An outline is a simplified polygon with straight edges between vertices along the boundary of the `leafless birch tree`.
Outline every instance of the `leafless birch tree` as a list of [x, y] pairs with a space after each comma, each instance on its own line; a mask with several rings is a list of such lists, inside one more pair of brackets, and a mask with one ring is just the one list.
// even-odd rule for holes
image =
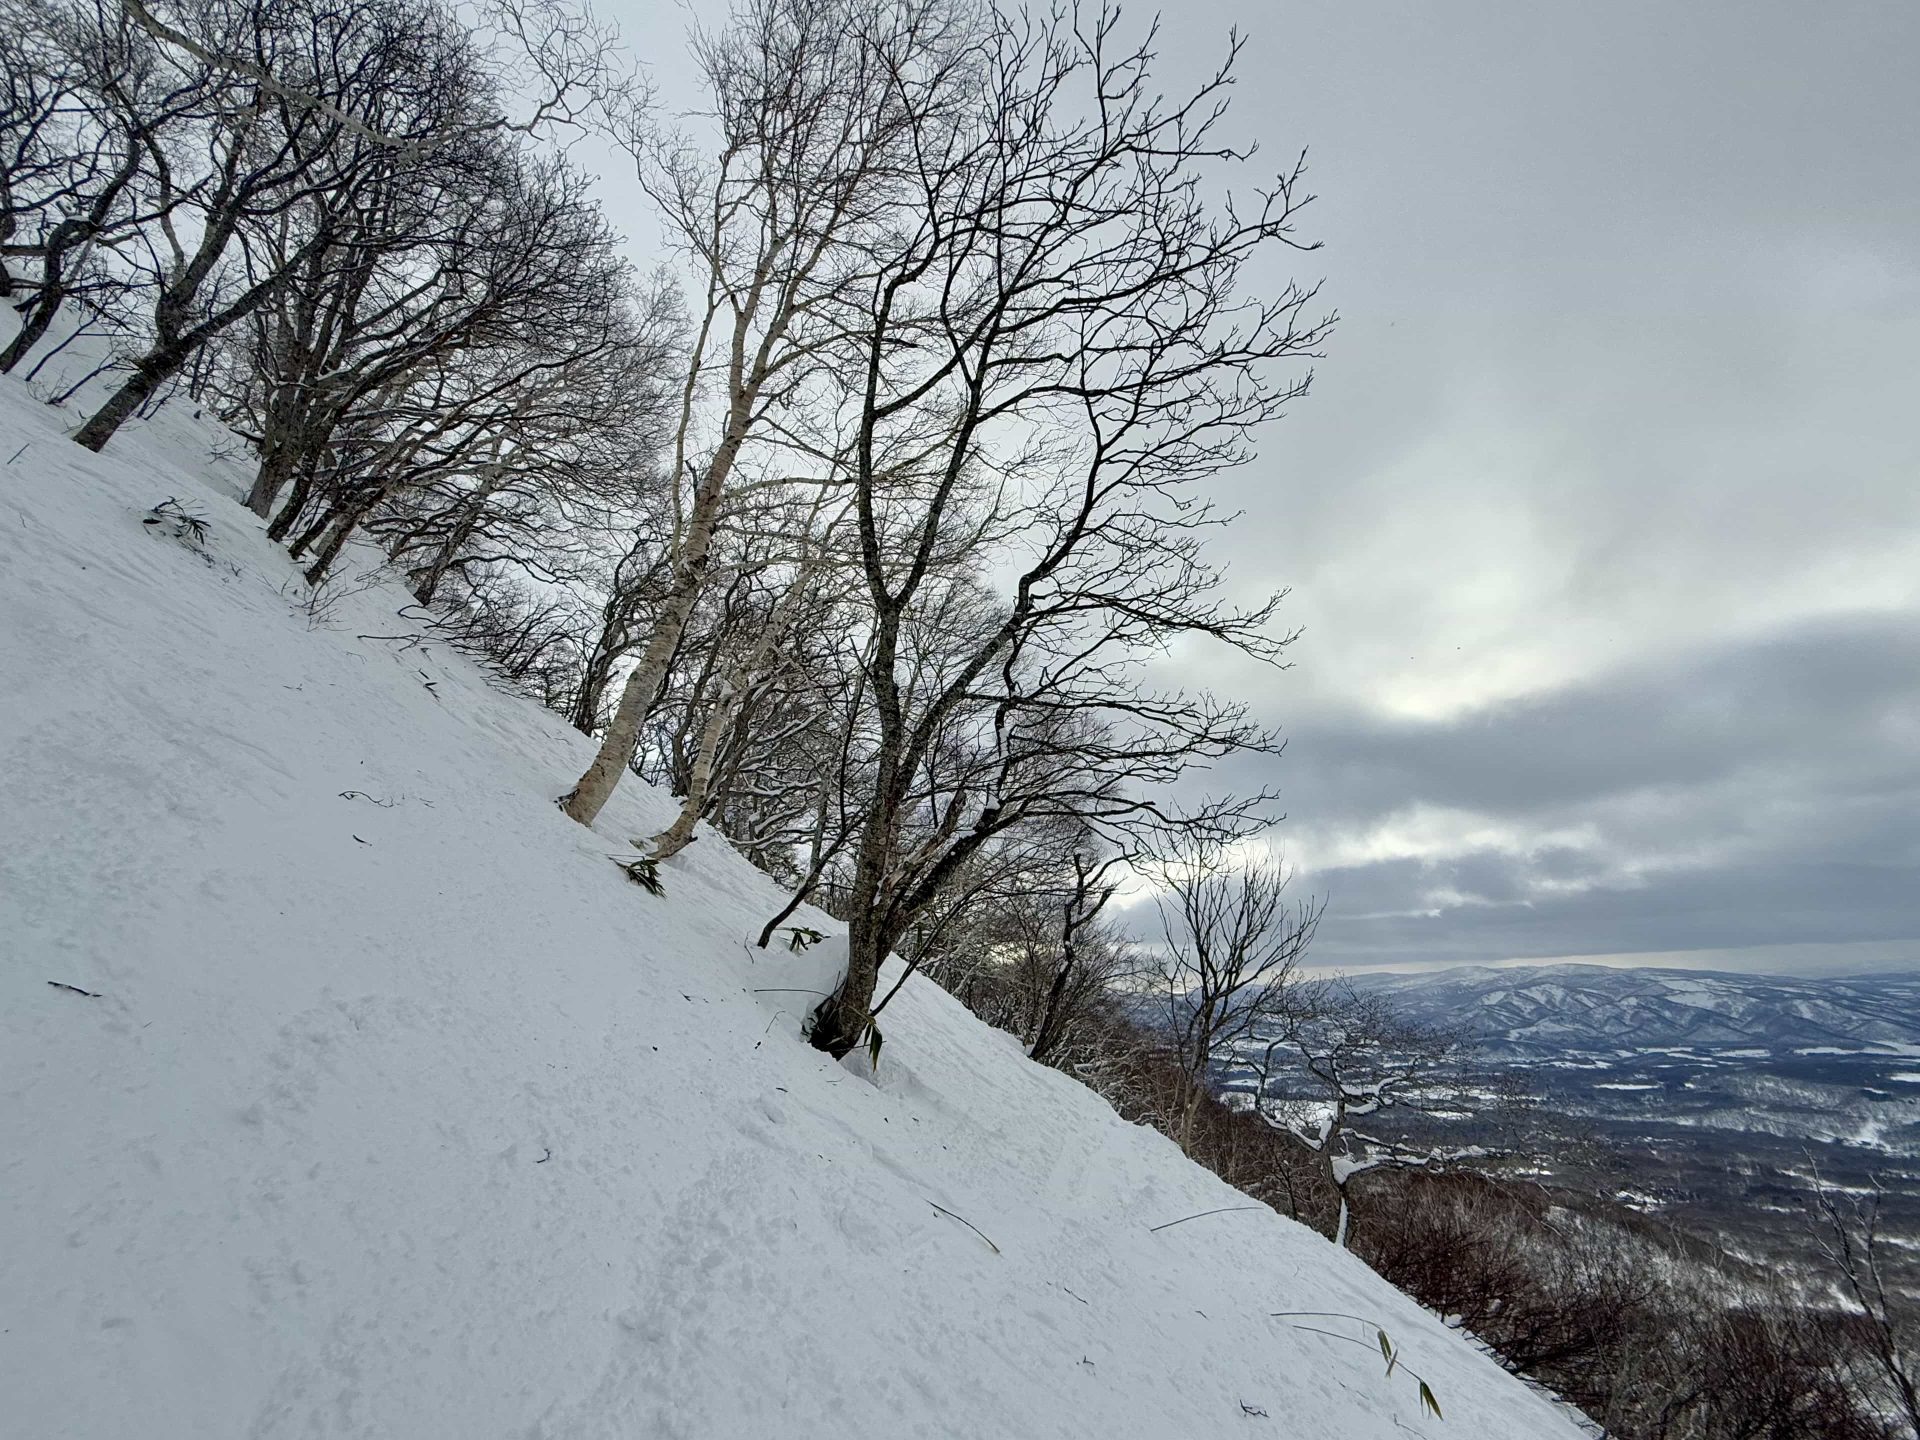
[[641, 729], [707, 577], [715, 534], [741, 471], [764, 478], [796, 464], [820, 483], [837, 482], [831, 446], [808, 440], [804, 420], [808, 394], [846, 343], [842, 310], [866, 270], [871, 231], [894, 214], [909, 116], [889, 82], [890, 68], [938, 64], [945, 16], [940, 5], [902, 3], [879, 10], [854, 0], [750, 0], [721, 34], [702, 38], [695, 49], [712, 94], [719, 137], [716, 157], [708, 161], [691, 141], [640, 149], [641, 176], [675, 240], [696, 267], [703, 286], [670, 455], [676, 503], [673, 532], [655, 617], [590, 767], [561, 802], [571, 818], [591, 825], [632, 759]]

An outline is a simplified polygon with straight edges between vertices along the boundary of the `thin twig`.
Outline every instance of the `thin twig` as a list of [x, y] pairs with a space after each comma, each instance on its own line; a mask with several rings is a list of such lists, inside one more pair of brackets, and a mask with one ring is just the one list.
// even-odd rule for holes
[[963, 1217], [949, 1210], [935, 1202], [929, 1200], [929, 1204], [937, 1211], [954, 1219], [965, 1225], [984, 1241], [996, 1255], [1001, 1254], [1000, 1248], [983, 1232]]
[[1195, 1219], [1217, 1214], [1238, 1211], [1262, 1209], [1266, 1207], [1256, 1205], [1223, 1207], [1187, 1216], [1149, 1228], [1149, 1234]]
[[1304, 1311], [1300, 1312], [1270, 1312], [1270, 1318], [1343, 1318], [1353, 1320], [1361, 1324], [1374, 1326], [1374, 1328], [1385, 1328], [1368, 1319], [1348, 1312], [1323, 1312]]
[[88, 998], [102, 998], [102, 992], [92, 992], [73, 985], [57, 981], [49, 980], [45, 982], [52, 987]]

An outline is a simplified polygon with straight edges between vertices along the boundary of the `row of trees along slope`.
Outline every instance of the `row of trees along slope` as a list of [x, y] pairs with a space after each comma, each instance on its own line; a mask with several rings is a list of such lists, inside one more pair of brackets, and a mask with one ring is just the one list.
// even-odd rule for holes
[[634, 755], [704, 591], [719, 583], [715, 541], [739, 515], [786, 537], [781, 593], [767, 595], [751, 653], [714, 681], [685, 795], [704, 806], [731, 716], [748, 706], [795, 615], [827, 618], [845, 643], [821, 670], [844, 672], [847, 724], [831, 727], [838, 795], [822, 806], [801, 891], [827, 880], [851, 931], [847, 974], [814, 1015], [813, 1042], [837, 1055], [874, 1040], [879, 962], [983, 849], [1045, 834], [1068, 865], [1077, 846], [1130, 852], [1145, 831], [1238, 834], [1258, 811], [1259, 796], [1173, 813], [1164, 796], [1196, 764], [1271, 741], [1237, 703], [1144, 687], [1143, 661], [1196, 632], [1272, 661], [1289, 638], [1270, 629], [1274, 598], [1238, 610], [1224, 602], [1202, 541], [1220, 519], [1204, 497], [1206, 479], [1246, 458], [1251, 435], [1307, 384], [1299, 365], [1326, 331], [1304, 287], [1252, 300], [1238, 281], [1262, 247], [1292, 245], [1301, 169], [1297, 163], [1236, 199], [1208, 200], [1221, 172], [1245, 161], [1220, 134], [1232, 61], [1177, 103], [1161, 99], [1149, 84], [1150, 39], [1123, 43], [1114, 14], [1017, 18], [983, 6], [760, 3], [701, 49], [723, 131], [717, 159], [680, 145], [642, 153], [642, 170], [705, 284], [670, 451], [676, 512], [662, 600], [594, 762], [565, 804], [589, 823]]
[[[1255, 434], [1306, 388], [1327, 321], [1310, 286], [1250, 284], [1298, 241], [1303, 162], [1264, 169], [1225, 126], [1238, 39], [1227, 40], [1218, 69], [1169, 99], [1152, 70], [1155, 36], [1106, 9], [1031, 13], [978, 0], [748, 0], [693, 46], [712, 111], [689, 135], [659, 127], [604, 30], [552, 0], [488, 0], [474, 18], [431, 0], [330, 7], [314, 0], [5, 0], [4, 291], [23, 321], [0, 364], [47, 386], [50, 358], [79, 333], [113, 337], [112, 383], [73, 436], [92, 449], [177, 395], [210, 408], [248, 441], [256, 467], [247, 502], [323, 591], [350, 542], [378, 544], [437, 623], [601, 742], [563, 806], [588, 825], [629, 769], [671, 786], [682, 812], [637, 858], [648, 875], [710, 821], [767, 869], [848, 920], [848, 970], [812, 1018], [813, 1043], [837, 1055], [878, 1040], [880, 961], [982, 874], [1017, 872], [1048, 886], [1131, 857], [1242, 836], [1262, 824], [1265, 794], [1174, 805], [1176, 786], [1197, 766], [1275, 742], [1238, 702], [1149, 682], [1149, 663], [1189, 636], [1274, 664], [1291, 637], [1272, 625], [1278, 595], [1233, 604], [1208, 553], [1210, 479], [1248, 459]], [[636, 271], [562, 142], [585, 133], [628, 153], [674, 252], [656, 274]]]

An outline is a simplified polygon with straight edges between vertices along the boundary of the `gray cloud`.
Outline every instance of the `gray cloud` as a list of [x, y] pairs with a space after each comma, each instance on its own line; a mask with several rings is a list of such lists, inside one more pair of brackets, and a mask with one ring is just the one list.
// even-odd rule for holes
[[1246, 514], [1225, 537], [1246, 590], [1291, 585], [1290, 616], [1307, 631], [1282, 677], [1183, 651], [1189, 675], [1259, 702], [1292, 738], [1284, 761], [1232, 770], [1235, 784], [1279, 783], [1290, 818], [1280, 837], [1333, 900], [1318, 959], [1339, 965], [1593, 954], [1711, 953], [1717, 962], [1816, 965], [1845, 945], [1920, 964], [1920, 435], [1910, 420], [1913, 346], [1920, 329], [1920, 108], [1903, 58], [1920, 45], [1920, 9], [1879, 5], [1356, 6], [1328, 1], [1276, 10], [1220, 2], [1181, 16], [1182, 38], [1240, 20], [1261, 82], [1242, 97], [1272, 150], [1312, 145], [1327, 296], [1345, 315], [1315, 389], [1236, 483]]
[[1911, 940], [1920, 961], [1920, 627], [1911, 615], [1831, 618], [1678, 657], [1624, 666], [1571, 686], [1442, 720], [1418, 721], [1334, 710], [1295, 728], [1281, 773], [1292, 820], [1284, 829], [1311, 882], [1334, 897], [1319, 959], [1335, 965]]
[[1564, 688], [1496, 703], [1445, 721], [1402, 719], [1359, 710], [1319, 714], [1297, 729], [1289, 792], [1312, 797], [1308, 818], [1368, 815], [1410, 800], [1510, 814], [1536, 814], [1635, 790], [1703, 789], [1728, 780], [1790, 776], [1824, 787], [1882, 787], [1901, 779], [1920, 784], [1920, 626], [1912, 614], [1826, 618], [1676, 657], [1620, 666]]

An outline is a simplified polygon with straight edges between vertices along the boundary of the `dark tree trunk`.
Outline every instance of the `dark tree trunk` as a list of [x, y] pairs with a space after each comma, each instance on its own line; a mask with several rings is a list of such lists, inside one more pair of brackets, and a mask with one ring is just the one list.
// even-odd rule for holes
[[61, 258], [57, 253], [48, 257], [46, 274], [31, 306], [27, 311], [20, 330], [0, 355], [0, 373], [10, 373], [45, 335], [66, 297], [66, 285], [61, 270]]
[[307, 506], [312, 487], [312, 465], [302, 465], [295, 474], [292, 489], [283, 505], [268, 527], [268, 538], [281, 543], [293, 530]]
[[1061, 1040], [1060, 1018], [1062, 1011], [1062, 999], [1074, 966], [1074, 957], [1070, 952], [1064, 962], [1056, 972], [1029, 1053], [1033, 1060], [1042, 1061]]
[[314, 561], [304, 573], [309, 585], [318, 585], [325, 577], [352, 533], [384, 496], [385, 486], [371, 487], [363, 496], [339, 510]]
[[308, 429], [282, 414], [269, 417], [267, 439], [260, 464], [246, 500], [247, 508], [263, 520], [272, 517], [275, 504], [289, 481], [309, 466], [302, 464], [316, 447], [308, 443]]
[[[42, 276], [33, 304], [14, 339], [0, 355], [0, 373], [10, 373], [46, 333], [68, 296], [66, 260], [70, 254], [98, 235], [117, 198], [136, 172], [140, 155], [138, 144], [129, 143], [127, 157], [110, 182], [95, 198], [87, 215], [64, 219], [47, 238]], [[12, 294], [11, 276], [0, 270], [1, 294]], [[5, 233], [10, 237], [15, 227], [9, 209]]]
[[[878, 765], [881, 778], [862, 831], [847, 908], [849, 949], [847, 969], [837, 989], [814, 1010], [809, 1038], [814, 1047], [841, 1059], [862, 1043], [874, 1021], [872, 1012], [880, 965], [900, 933], [889, 924], [882, 894], [888, 856], [892, 854], [899, 824], [896, 774], [900, 748], [897, 728], [893, 736], [883, 735]], [[880, 647], [891, 660], [891, 649], [883, 633]]]
[[133, 372], [119, 388], [72, 437], [75, 442], [92, 451], [99, 452], [123, 423], [157, 392], [162, 384], [179, 370], [186, 358], [185, 352], [155, 351], [140, 359]]
[[498, 486], [500, 478], [496, 476], [478, 488], [470, 500], [459, 522], [438, 548], [432, 560], [414, 574], [418, 577], [413, 592], [418, 603], [423, 606], [431, 605], [441, 582], [477, 530], [486, 510], [488, 500]]
[[856, 911], [849, 925], [849, 953], [847, 970], [837, 990], [814, 1010], [809, 1037], [812, 1045], [837, 1059], [845, 1056], [863, 1043], [873, 1022], [871, 1011], [882, 955], [877, 928], [862, 911]]
[[64, 295], [64, 289], [56, 279], [50, 279], [41, 290], [13, 340], [0, 355], [0, 373], [10, 373], [46, 333]]

